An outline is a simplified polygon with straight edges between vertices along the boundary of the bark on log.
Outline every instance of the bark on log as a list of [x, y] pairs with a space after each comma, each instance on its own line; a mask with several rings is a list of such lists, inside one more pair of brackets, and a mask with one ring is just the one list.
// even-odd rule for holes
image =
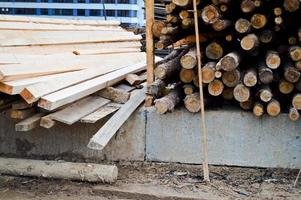
[[216, 68], [218, 69], [216, 70], [222, 69], [226, 71], [231, 71], [237, 68], [240, 63], [240, 57], [238, 53], [236, 52], [232, 52], [226, 55], [222, 58], [220, 60], [217, 64]]
[[233, 92], [234, 98], [239, 102], [243, 102], [247, 101], [250, 97], [250, 89], [242, 84], [238, 84], [234, 89]]
[[180, 62], [182, 67], [186, 69], [191, 69], [195, 67], [197, 62], [196, 57], [196, 53], [195, 48], [193, 48], [189, 50], [185, 55], [181, 57]]
[[212, 24], [216, 22], [221, 16], [219, 11], [218, 8], [213, 5], [209, 5], [205, 7], [204, 7], [201, 14], [202, 18], [205, 23]]
[[195, 86], [191, 84], [185, 84], [183, 87], [183, 88], [185, 95], [189, 95], [193, 93], [195, 90]]
[[166, 86], [165, 82], [159, 79], [158, 79], [153, 82], [153, 83], [148, 86], [147, 87], [147, 94], [149, 94], [155, 97], [155, 98], [159, 98], [163, 96], [164, 94], [165, 84]]
[[202, 79], [203, 83], [208, 83], [212, 82], [215, 78], [215, 69], [216, 63], [214, 62], [209, 62], [205, 64], [203, 68], [202, 66]]
[[297, 121], [300, 117], [300, 115], [297, 109], [293, 107], [291, 107], [289, 111], [289, 116], [290, 120], [295, 121]]
[[261, 64], [261, 66], [260, 66], [258, 71], [259, 81], [260, 79], [261, 83], [266, 84], [268, 84], [272, 82], [274, 77], [273, 73], [271, 69], [265, 66], [265, 64]]
[[180, 103], [181, 99], [180, 93], [179, 90], [175, 89], [173, 90], [172, 90], [165, 96], [159, 99], [157, 99], [154, 101], [156, 110], [158, 114], [163, 114], [169, 111], [173, 111], [175, 107], [176, 106]]
[[47, 178], [65, 179], [72, 180], [94, 182], [114, 183], [117, 179], [118, 170], [116, 166], [108, 165], [104, 165], [89, 163], [78, 163], [64, 162], [52, 161], [32, 160], [24, 159], [4, 158], [0, 158], [0, 173], [2, 174], [27, 176], [31, 176]]
[[225, 87], [222, 93], [223, 98], [226, 100], [233, 100], [234, 96], [233, 95], [233, 89], [235, 88]]

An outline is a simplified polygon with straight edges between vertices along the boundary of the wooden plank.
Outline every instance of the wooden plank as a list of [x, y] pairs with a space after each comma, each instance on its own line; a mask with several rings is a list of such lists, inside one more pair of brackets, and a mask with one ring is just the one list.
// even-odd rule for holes
[[118, 49], [129, 48], [141, 48], [141, 43], [138, 41], [133, 41], [129, 42], [119, 42], [97, 43], [93, 43], [73, 44], [46, 46], [27, 46], [5, 47], [0, 47], [1, 54], [2, 53], [13, 54], [17, 54], [38, 55], [48, 55], [53, 54], [64, 53], [68, 52], [71, 53], [74, 51], [79, 51], [77, 52], [94, 49], [93, 50], [99, 49], [97, 50], [104, 49], [112, 49], [112, 47], [118, 47]]
[[135, 90], [131, 96], [130, 100], [121, 107], [102, 127], [90, 140], [88, 146], [88, 148], [98, 150], [102, 150], [116, 133], [124, 123], [137, 108], [144, 100], [145, 99], [145, 95], [146, 87], [143, 87], [145, 88], [139, 90]]
[[111, 31], [97, 31], [89, 32], [80, 31], [82, 32], [74, 31], [53, 31], [49, 32], [39, 31], [21, 31], [5, 30], [1, 30], [0, 41], [0, 46], [25, 46], [32, 45], [30, 46], [39, 45], [50, 45], [69, 44], [92, 43], [114, 42], [129, 41], [139, 41], [142, 39], [140, 35], [135, 35], [131, 32]]
[[12, 105], [12, 109], [15, 110], [21, 110], [33, 107], [33, 104], [29, 104], [23, 100], [19, 100], [19, 101], [13, 103]]
[[[68, 74], [39, 83], [26, 87], [20, 94], [26, 102], [31, 103], [35, 102], [36, 101], [41, 97], [65, 88], [82, 82], [88, 80], [95, 78], [99, 76], [113, 71], [116, 70], [124, 68], [135, 63], [137, 63], [137, 57], [135, 57], [133, 61], [129, 59], [122, 64], [114, 66], [108, 67], [103, 67], [99, 66], [97, 67], [80, 71], [68, 73]], [[141, 56], [141, 60], [145, 59]]]
[[80, 120], [80, 122], [85, 123], [94, 123], [102, 119], [103, 119], [109, 115], [117, 111], [123, 105], [115, 103], [110, 103], [108, 104], [103, 106], [96, 111], [84, 117]]
[[47, 81], [53, 78], [62, 76], [69, 73], [73, 73], [71, 72], [66, 72], [68, 73], [64, 73], [49, 75], [36, 77], [12, 81], [0, 82], [0, 91], [4, 93], [12, 95], [19, 94], [24, 88], [36, 83]]
[[71, 19], [66, 19], [39, 17], [22, 16], [12, 15], [0, 15], [0, 21], [17, 22], [28, 22], [32, 23], [49, 24], [61, 24], [70, 25], [70, 24], [77, 25], [81, 25], [100, 26], [116, 26], [120, 25], [120, 22], [119, 21], [109, 20], [81, 20], [75, 19], [77, 20]]
[[33, 116], [26, 119], [16, 124], [15, 125], [15, 130], [18, 131], [23, 131], [21, 132], [29, 131], [39, 126], [41, 117], [45, 115], [44, 113], [38, 113], [34, 115]]
[[138, 72], [145, 69], [145, 61], [125, 68], [120, 69], [110, 73], [104, 75], [76, 85], [67, 88], [51, 94], [42, 97], [39, 102], [38, 106], [47, 110], [53, 110], [64, 105], [89, 95], [97, 91], [117, 83], [125, 78], [128, 73], [133, 73]]
[[14, 119], [24, 119], [34, 114], [35, 113], [35, 109], [33, 108], [29, 108], [31, 109], [19, 110], [12, 110], [10, 113], [10, 117]]
[[0, 24], [0, 30], [23, 30], [42, 31], [127, 31], [118, 26], [100, 26], [80, 25], [75, 25], [69, 24], [69, 25], [49, 24], [30, 23], [26, 22], [6, 22], [2, 21]]
[[95, 111], [104, 105], [110, 102], [110, 100], [102, 98], [103, 97], [93, 96], [89, 96], [79, 101], [74, 103], [66, 108], [51, 114], [52, 119], [66, 124], [71, 125], [78, 121], [82, 118]]
[[52, 118], [52, 114], [48, 114], [50, 115], [47, 115], [41, 118], [40, 121], [40, 126], [48, 129], [53, 127], [56, 123]]
[[128, 53], [99, 55], [93, 56], [94, 55], [79, 57], [76, 56], [69, 59], [62, 59], [53, 61], [50, 63], [45, 60], [38, 63], [31, 63], [8, 65], [0, 66], [0, 80], [5, 81], [15, 80], [34, 77], [53, 74], [82, 70], [83, 69], [96, 67], [105, 69], [106, 68], [113, 68], [117, 69], [120, 68], [120, 65], [137, 63], [143, 61], [145, 58], [145, 54], [142, 52], [138, 53]]
[[78, 50], [74, 50], [73, 53], [77, 55], [90, 55], [105, 54], [109, 54], [122, 53], [137, 52], [141, 52], [140, 47], [136, 47], [134, 48], [118, 48], [112, 49], [108, 48], [106, 49], [90, 49]]
[[112, 100], [114, 102], [119, 103], [123, 103], [127, 102], [130, 97], [130, 93], [124, 90], [119, 89], [112, 87], [108, 87], [96, 93], [96, 95], [100, 96], [107, 99]]

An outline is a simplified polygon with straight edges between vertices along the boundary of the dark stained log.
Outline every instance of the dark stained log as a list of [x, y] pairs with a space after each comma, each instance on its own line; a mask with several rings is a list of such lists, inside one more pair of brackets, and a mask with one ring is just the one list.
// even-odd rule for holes
[[235, 69], [236, 70], [228, 71], [224, 72], [222, 75], [222, 80], [224, 84], [228, 87], [234, 87], [239, 83], [241, 78], [241, 74], [239, 70]]
[[257, 29], [261, 29], [262, 28], [266, 25], [267, 21], [267, 19], [265, 15], [259, 14], [255, 14], [251, 17], [251, 21], [250, 21], [253, 28]]
[[186, 96], [184, 99], [184, 104], [186, 109], [190, 112], [194, 113], [199, 112], [201, 108], [200, 97], [199, 93], [197, 92]]
[[272, 99], [267, 105], [266, 110], [269, 115], [273, 117], [275, 117], [279, 115], [281, 111], [281, 109], [279, 101], [275, 100], [277, 99]]
[[292, 65], [291, 64], [287, 64], [284, 68], [284, 77], [288, 82], [295, 83], [299, 80], [300, 76], [301, 75], [299, 70]]
[[226, 100], [232, 100], [234, 98], [233, 94], [233, 90], [234, 88], [225, 87], [222, 93], [223, 98]]
[[268, 67], [272, 69], [276, 69], [280, 66], [281, 62], [281, 59], [278, 52], [274, 51], [268, 51], [265, 58], [265, 62], [267, 66]]
[[248, 99], [248, 100], [244, 102], [240, 102], [239, 104], [242, 109], [245, 110], [252, 110], [253, 106], [254, 103], [252, 99]]
[[224, 88], [224, 85], [220, 80], [216, 79], [214, 80], [208, 84], [208, 90], [209, 94], [213, 96], [217, 96], [221, 95]]
[[296, 93], [298, 94], [295, 94], [292, 100], [292, 103], [293, 107], [299, 110], [301, 110], [301, 93]]
[[153, 82], [153, 83], [148, 86], [147, 87], [147, 94], [149, 94], [155, 97], [155, 98], [159, 98], [163, 96], [164, 94], [165, 86], [166, 86], [165, 82], [159, 79], [158, 79]]
[[216, 66], [217, 70], [222, 69], [226, 71], [231, 71], [237, 68], [240, 63], [241, 58], [240, 57], [238, 53], [236, 52], [233, 52], [229, 53], [222, 58], [220, 60], [217, 64]]
[[248, 87], [252, 87], [256, 85], [257, 83], [257, 72], [255, 68], [251, 68], [249, 69], [245, 72], [245, 73], [243, 77], [243, 83]]
[[264, 113], [265, 112], [264, 109], [264, 105], [262, 103], [256, 102], [254, 105], [253, 110], [253, 114], [257, 117], [261, 117]]
[[214, 62], [209, 62], [205, 64], [202, 68], [202, 79], [203, 83], [208, 83], [212, 82], [215, 78], [215, 67], [216, 63]]
[[193, 93], [195, 90], [195, 86], [191, 84], [185, 84], [183, 87], [183, 88], [185, 95], [189, 95]]
[[281, 80], [280, 80], [278, 85], [279, 91], [283, 94], [290, 94], [293, 90], [294, 88], [294, 84], [287, 81], [283, 79]]
[[206, 53], [207, 58], [211, 59], [216, 60], [220, 59], [223, 55], [223, 50], [222, 46], [219, 43], [215, 42], [210, 42], [212, 43], [208, 44], [205, 50], [205, 55]]
[[258, 75], [259, 79], [261, 82], [261, 83], [266, 84], [268, 84], [272, 82], [274, 77], [273, 73], [271, 69], [265, 66], [265, 64], [261, 64], [259, 67], [258, 71]]
[[201, 14], [202, 18], [205, 23], [211, 24], [215, 23], [219, 18], [220, 20], [221, 15], [219, 10], [216, 6], [212, 5], [207, 5], [209, 6], [204, 7]]
[[181, 26], [183, 29], [187, 29], [193, 27], [194, 25], [194, 19], [192, 18], [186, 18], [182, 20], [182, 22]]
[[300, 60], [295, 63], [295, 67], [299, 70], [301, 70], [301, 60]]
[[291, 107], [289, 111], [289, 119], [293, 121], [297, 121], [300, 117], [300, 115], [297, 109], [293, 107]]
[[191, 83], [189, 82], [193, 81], [194, 75], [194, 70], [192, 69], [186, 69], [182, 68], [179, 74], [180, 78], [180, 80], [184, 83]]
[[293, 36], [292, 36], [288, 38], [288, 44], [291, 45], [296, 45], [297, 41], [297, 38]]
[[259, 37], [259, 39], [261, 43], [268, 43], [272, 42], [273, 38], [273, 32], [269, 30], [266, 30], [262, 31]]
[[248, 33], [251, 29], [251, 24], [247, 19], [241, 18], [237, 20], [235, 24], [235, 30], [238, 32], [243, 34], [244, 33]]
[[243, 102], [247, 101], [250, 97], [250, 89], [242, 84], [237, 84], [239, 85], [236, 85], [233, 91], [234, 98], [239, 102]]
[[282, 8], [280, 7], [275, 7], [273, 10], [275, 16], [279, 16], [282, 15]]
[[154, 101], [156, 110], [158, 114], [163, 114], [169, 111], [173, 111], [175, 107], [176, 106], [180, 103], [181, 99], [181, 96], [179, 90], [175, 89], [173, 90], [172, 90], [165, 96], [159, 99], [157, 99]]
[[259, 46], [259, 41], [258, 37], [254, 34], [249, 34], [246, 36], [242, 38], [244, 39], [242, 39], [240, 44], [242, 48], [243, 49], [247, 51], [251, 51], [255, 49]]
[[294, 12], [298, 10], [300, 5], [300, 1], [298, 0], [284, 0], [283, 6], [286, 11], [290, 12]]
[[199, 87], [199, 79], [197, 74], [196, 74], [193, 80], [194, 85], [197, 87]]

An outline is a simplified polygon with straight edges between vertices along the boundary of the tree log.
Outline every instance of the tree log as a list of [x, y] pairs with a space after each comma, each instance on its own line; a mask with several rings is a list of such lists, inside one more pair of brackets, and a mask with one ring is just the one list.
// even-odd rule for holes
[[157, 99], [154, 101], [156, 110], [158, 114], [163, 114], [169, 111], [173, 111], [176, 105], [178, 105], [180, 103], [181, 99], [179, 90], [175, 89], [173, 90], [172, 90], [165, 96], [159, 99]]
[[255, 14], [251, 17], [251, 21], [250, 21], [253, 28], [257, 29], [261, 29], [262, 28], [266, 25], [267, 21], [267, 19], [265, 15], [259, 14]]
[[240, 63], [240, 57], [238, 53], [236, 52], [232, 52], [226, 55], [222, 58], [220, 60], [217, 64], [216, 66], [217, 70], [222, 69], [226, 71], [231, 71], [237, 68]]
[[185, 95], [189, 95], [193, 93], [195, 90], [195, 86], [191, 84], [185, 84], [183, 87], [183, 88]]
[[212, 5], [207, 5], [209, 6], [204, 7], [201, 14], [202, 18], [205, 23], [212, 24], [216, 22], [221, 16], [219, 11], [218, 8]]
[[251, 24], [247, 19], [241, 18], [237, 20], [235, 24], [235, 30], [239, 33], [243, 33], [241, 34], [248, 33], [251, 29]]
[[292, 100], [292, 103], [293, 107], [299, 110], [301, 110], [301, 93], [296, 93], [298, 94], [295, 94]]
[[222, 31], [229, 27], [231, 25], [231, 21], [230, 20], [218, 19], [217, 21], [212, 24], [212, 28], [216, 31]]
[[281, 59], [278, 53], [279, 52], [273, 51], [268, 51], [265, 58], [265, 62], [267, 66], [268, 67], [272, 69], [276, 69], [280, 66], [281, 62]]
[[216, 79], [214, 80], [208, 84], [208, 91], [210, 95], [214, 96], [218, 96], [222, 94], [224, 87], [224, 85], [220, 80]]
[[215, 78], [215, 67], [216, 63], [214, 62], [209, 62], [205, 64], [202, 68], [202, 79], [203, 83], [208, 83], [212, 82]]
[[255, 68], [251, 68], [249, 69], [248, 69], [244, 75], [243, 79], [243, 83], [248, 87], [252, 87], [256, 85], [257, 83], [257, 72]]
[[223, 55], [223, 50], [222, 46], [218, 43], [217, 42], [213, 42], [208, 45], [207, 46], [205, 52], [206, 56], [210, 59], [216, 60], [220, 59]]
[[273, 95], [271, 89], [267, 86], [263, 86], [259, 91], [259, 95], [260, 99], [264, 102], [268, 102], [272, 99]]
[[52, 161], [32, 160], [24, 159], [4, 158], [0, 158], [0, 173], [3, 174], [13, 175], [30, 176], [41, 177], [46, 178], [67, 179], [72, 180], [94, 182], [114, 183], [117, 179], [118, 170], [116, 166], [108, 165], [104, 165], [89, 163], [77, 163]]
[[275, 117], [279, 115], [281, 111], [280, 103], [277, 100], [273, 99], [267, 104], [267, 112], [270, 116]]
[[148, 86], [147, 87], [147, 94], [149, 94], [155, 97], [155, 98], [159, 98], [163, 96], [164, 94], [165, 84], [166, 86], [165, 82], [159, 79], [156, 79], [153, 83]]
[[248, 100], [244, 102], [241, 102], [239, 103], [240, 107], [244, 110], [248, 110], [246, 111], [251, 110], [252, 110], [253, 106], [254, 103], [252, 99], [248, 99]]
[[292, 60], [295, 61], [300, 61], [301, 59], [301, 47], [299, 46], [292, 46], [291, 48], [290, 46], [289, 53], [289, 54]]
[[283, 6], [286, 11], [290, 12], [294, 12], [299, 9], [300, 3], [300, 1], [298, 0], [284, 0]]
[[301, 74], [299, 70], [293, 66], [289, 64], [287, 64], [284, 69], [284, 77], [288, 82], [295, 83], [299, 80]]
[[186, 109], [190, 112], [195, 113], [200, 111], [201, 107], [199, 92], [198, 94], [197, 92], [186, 96], [184, 100], [184, 104]]
[[247, 13], [253, 12], [254, 11], [256, 7], [255, 8], [255, 4], [253, 0], [243, 0], [241, 3], [240, 7], [242, 12]]
[[265, 44], [270, 43], [273, 39], [273, 32], [269, 30], [266, 30], [262, 31], [259, 37], [260, 42], [265, 43]]
[[160, 38], [161, 33], [162, 29], [162, 28], [166, 26], [164, 22], [162, 21], [156, 21], [153, 23], [152, 30], [154, 37], [159, 38]]
[[254, 105], [253, 110], [253, 114], [257, 117], [259, 117], [263, 115], [264, 113], [264, 105], [258, 102], [257, 101]]
[[266, 84], [268, 84], [272, 82], [274, 77], [273, 73], [271, 69], [265, 66], [265, 64], [261, 64], [261, 65], [258, 70], [258, 73], [259, 81], [260, 79], [261, 83]]
[[196, 53], [195, 48], [191, 48], [185, 55], [181, 57], [180, 62], [182, 67], [186, 69], [191, 69], [195, 67], [197, 62], [196, 59]]
[[242, 84], [238, 84], [234, 89], [233, 92], [234, 98], [239, 102], [243, 102], [247, 101], [250, 97], [250, 89]]
[[297, 121], [300, 117], [300, 115], [297, 109], [293, 107], [291, 107], [289, 111], [289, 116], [290, 120], [295, 121]]
[[288, 94], [292, 92], [294, 88], [294, 84], [287, 81], [283, 79], [281, 80], [280, 81], [278, 85], [279, 91], [283, 94]]
[[235, 87], [239, 82], [241, 78], [241, 74], [239, 70], [236, 69], [232, 71], [227, 71], [222, 74], [222, 80], [224, 84], [228, 87]]
[[192, 69], [186, 69], [182, 68], [179, 75], [180, 76], [180, 80], [184, 83], [191, 83], [189, 82], [193, 81], [194, 75], [194, 70]]
[[235, 88], [229, 87], [225, 87], [222, 93], [223, 98], [226, 100], [232, 100], [234, 98], [233, 93], [233, 89]]
[[252, 51], [256, 49], [259, 45], [259, 41], [258, 37], [254, 34], [249, 34], [246, 36], [242, 38], [244, 39], [242, 39], [240, 44], [242, 48], [243, 49], [247, 51]]

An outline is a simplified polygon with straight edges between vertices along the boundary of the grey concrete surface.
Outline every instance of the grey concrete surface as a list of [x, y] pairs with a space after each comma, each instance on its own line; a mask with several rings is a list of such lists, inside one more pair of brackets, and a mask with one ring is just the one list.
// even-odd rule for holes
[[[208, 155], [210, 164], [221, 165], [251, 166], [264, 167], [301, 168], [301, 119], [297, 122], [291, 122], [285, 113], [275, 118], [265, 117], [259, 119], [255, 117], [250, 113], [240, 111], [226, 110], [212, 111], [206, 111], [206, 120], [208, 136]], [[201, 142], [199, 114], [193, 114], [181, 109], [177, 110], [171, 114], [161, 115], [156, 114], [152, 107], [147, 113], [146, 140], [146, 160], [170, 162], [193, 163], [201, 163], [202, 159], [202, 147]]]
[[[158, 115], [153, 108], [147, 109], [140, 107], [131, 117], [119, 131], [103, 152], [89, 150], [86, 146], [90, 138], [102, 125], [104, 121], [93, 124], [87, 124], [77, 123], [71, 126], [61, 124], [50, 129], [39, 128], [29, 132], [14, 132], [14, 122], [4, 113], [0, 114], [0, 154], [5, 156], [53, 159], [57, 158], [69, 161], [89, 161], [114, 160], [155, 161], [189, 163], [199, 164], [202, 160], [202, 155], [199, 114], [192, 114], [183, 109], [178, 109], [173, 114]], [[206, 111], [209, 151], [209, 163], [219, 165], [295, 168], [301, 168], [301, 120], [292, 123], [284, 113], [276, 118], [266, 117], [259, 119], [248, 113], [242, 111], [224, 110], [214, 111]]]
[[109, 160], [128, 160], [143, 161], [145, 156], [145, 120], [144, 111], [137, 111], [123, 126], [105, 149], [101, 152], [88, 149], [87, 146], [89, 140], [105, 122], [104, 120], [94, 124], [77, 123], [71, 126], [63, 124], [59, 124], [50, 129], [38, 128], [28, 132], [18, 132], [14, 131], [14, 121], [8, 117], [8, 111], [0, 114], [0, 154], [5, 156], [22, 157], [27, 157], [53, 159], [57, 158], [67, 160], [87, 160], [98, 161], [106, 159]]

